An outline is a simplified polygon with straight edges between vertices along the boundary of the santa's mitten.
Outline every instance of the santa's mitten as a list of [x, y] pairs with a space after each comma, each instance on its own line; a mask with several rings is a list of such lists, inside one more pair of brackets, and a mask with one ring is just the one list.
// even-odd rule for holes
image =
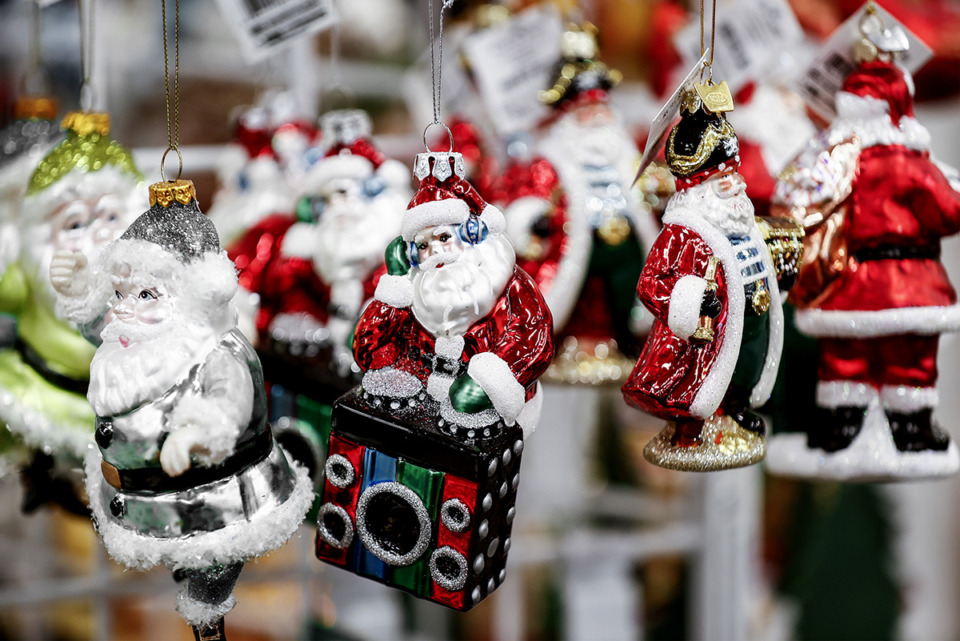
[[466, 373], [455, 380], [450, 386], [449, 393], [452, 407], [457, 411], [463, 413], [476, 413], [494, 407], [492, 402], [479, 384]]
[[387, 269], [387, 274], [393, 276], [406, 276], [410, 269], [410, 264], [408, 254], [408, 245], [401, 236], [397, 236], [388, 246], [385, 253], [385, 262]]

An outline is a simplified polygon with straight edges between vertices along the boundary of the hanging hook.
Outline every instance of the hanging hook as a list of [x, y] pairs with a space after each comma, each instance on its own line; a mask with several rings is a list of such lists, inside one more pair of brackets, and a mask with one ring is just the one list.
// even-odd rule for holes
[[427, 133], [432, 126], [438, 125], [444, 128], [448, 134], [449, 144], [448, 153], [452, 153], [454, 149], [454, 138], [451, 130], [444, 122], [432, 122], [426, 126], [423, 132], [423, 143], [428, 153], [431, 151], [427, 141]]
[[[162, 181], [171, 182], [175, 182], [181, 178], [183, 166], [183, 162], [182, 155], [178, 148], [174, 147], [168, 147], [165, 151], [162, 157], [160, 171]], [[177, 176], [175, 180], [171, 181], [167, 181], [164, 170], [165, 159], [170, 151], [174, 151], [178, 155], [179, 164]]]

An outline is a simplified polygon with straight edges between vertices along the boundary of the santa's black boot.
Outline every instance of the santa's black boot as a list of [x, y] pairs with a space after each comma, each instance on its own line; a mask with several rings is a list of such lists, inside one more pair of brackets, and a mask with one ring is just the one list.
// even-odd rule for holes
[[818, 408], [816, 425], [811, 426], [807, 433], [807, 444], [810, 449], [818, 448], [828, 452], [835, 452], [849, 447], [861, 430], [867, 408], [862, 406], [840, 406], [833, 408]]
[[949, 445], [949, 436], [932, 421], [932, 408], [925, 408], [916, 412], [904, 413], [887, 410], [886, 413], [895, 444], [898, 450], [902, 452], [945, 451]]
[[727, 395], [723, 404], [723, 412], [732, 419], [742, 428], [760, 435], [765, 436], [765, 423], [761, 416], [749, 409], [748, 395], [750, 391], [747, 391], [747, 397], [736, 393]]

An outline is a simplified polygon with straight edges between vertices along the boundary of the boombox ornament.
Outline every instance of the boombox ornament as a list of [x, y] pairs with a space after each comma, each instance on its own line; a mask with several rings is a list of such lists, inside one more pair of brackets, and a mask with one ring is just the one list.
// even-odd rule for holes
[[361, 384], [335, 403], [318, 527], [317, 556], [322, 560], [458, 610], [469, 610], [503, 582], [519, 481], [519, 465], [525, 439], [538, 425], [541, 403], [538, 380], [553, 358], [551, 314], [531, 277], [515, 266], [514, 250], [504, 233], [503, 213], [486, 203], [463, 177], [465, 169], [461, 154], [432, 152], [418, 155], [414, 173], [422, 182], [405, 214], [401, 234], [386, 250], [387, 273], [378, 282], [375, 298], [362, 315], [353, 338], [355, 359], [364, 373]]

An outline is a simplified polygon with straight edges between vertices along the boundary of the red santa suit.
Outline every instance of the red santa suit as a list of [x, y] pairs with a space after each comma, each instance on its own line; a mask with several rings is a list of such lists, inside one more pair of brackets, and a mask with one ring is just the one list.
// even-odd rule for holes
[[885, 410], [910, 413], [936, 405], [936, 355], [939, 334], [960, 330], [960, 306], [940, 259], [940, 239], [960, 231], [960, 196], [929, 156], [929, 134], [912, 116], [912, 88], [905, 73], [891, 62], [864, 63], [845, 80], [844, 91], [837, 95], [838, 118], [830, 128], [830, 139], [838, 141], [856, 137], [861, 148], [846, 203], [846, 217], [840, 232], [847, 249], [845, 269], [805, 308], [797, 310], [796, 321], [800, 331], [820, 338], [818, 403], [827, 407], [865, 406], [879, 394]]
[[[743, 293], [749, 280], [763, 277], [767, 281], [771, 299], [769, 309], [769, 335], [760, 377], [749, 393], [749, 406], [757, 407], [767, 400], [775, 382], [783, 340], [782, 308], [773, 265], [757, 225], [753, 223], [747, 243], [735, 246], [725, 234], [693, 209], [676, 205], [676, 197], [668, 206], [664, 219], [664, 227], [649, 254], [636, 293], [656, 318], [637, 366], [622, 390], [628, 403], [651, 414], [668, 419], [705, 419], [716, 411], [727, 393], [740, 353], [746, 301]], [[721, 310], [714, 322], [715, 337], [712, 342], [699, 344], [690, 340], [697, 327], [707, 281], [703, 278], [710, 255], [720, 259], [715, 279]], [[745, 277], [737, 254], [746, 247], [757, 247], [763, 270]]]
[[[406, 274], [384, 275], [379, 282], [374, 301], [365, 309], [354, 334], [354, 352], [357, 364], [366, 372], [362, 386], [377, 395], [378, 372], [403, 380], [408, 387], [403, 391], [397, 386], [387, 391], [387, 396], [412, 396], [423, 390], [441, 404], [441, 414], [449, 410], [449, 389], [455, 379], [465, 374], [478, 384], [491, 402], [495, 411], [508, 425], [519, 424], [528, 435], [539, 421], [540, 403], [537, 381], [553, 357], [552, 316], [532, 277], [513, 265], [489, 312], [475, 321], [463, 332], [433, 333], [418, 320], [413, 285], [419, 267], [414, 264]], [[464, 168], [459, 154], [432, 153], [419, 155], [415, 173], [424, 180], [405, 215], [401, 242], [410, 244], [421, 230], [444, 225], [471, 226], [475, 230], [484, 230], [469, 240], [462, 228], [460, 232], [465, 244], [501, 243], [512, 263], [512, 250], [504, 235], [503, 213], [486, 203], [464, 178]]]

